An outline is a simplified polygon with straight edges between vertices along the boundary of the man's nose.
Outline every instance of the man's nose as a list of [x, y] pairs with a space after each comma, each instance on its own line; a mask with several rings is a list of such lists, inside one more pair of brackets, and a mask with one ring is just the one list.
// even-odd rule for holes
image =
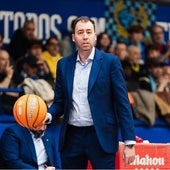
[[86, 38], [89, 36], [87, 35], [89, 34], [85, 33], [83, 34], [83, 38], [87, 39]]

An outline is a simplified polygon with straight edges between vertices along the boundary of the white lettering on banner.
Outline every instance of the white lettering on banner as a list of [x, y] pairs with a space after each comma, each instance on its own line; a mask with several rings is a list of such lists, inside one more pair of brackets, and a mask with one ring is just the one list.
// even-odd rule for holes
[[50, 24], [49, 20], [50, 22], [50, 17], [46, 14], [41, 14], [39, 17], [38, 24], [39, 32], [38, 36], [41, 40], [43, 37], [43, 28], [45, 28], [44, 32], [45, 30], [44, 34], [45, 32], [45, 36], [46, 38], [45, 39], [49, 37], [50, 35]]
[[98, 35], [101, 31], [103, 31], [101, 32], [105, 31], [105, 18], [98, 18], [100, 19], [92, 17], [91, 19], [93, 19], [96, 25], [96, 31]]
[[71, 25], [73, 21], [73, 20], [77, 18], [77, 16], [69, 16], [67, 20], [67, 29], [70, 33], [71, 31]]
[[60, 35], [60, 36], [57, 37], [61, 38], [61, 34], [61, 32], [57, 29], [55, 25], [56, 25], [56, 21], [58, 25], [59, 24], [62, 24], [62, 19], [60, 15], [52, 15], [51, 20], [51, 28], [52, 32], [56, 34], [56, 35]]
[[[8, 44], [12, 35], [10, 35], [11, 31], [13, 33], [15, 30], [22, 27], [26, 19], [27, 20], [32, 20], [34, 21], [36, 26], [35, 35], [44, 40], [48, 38], [49, 38], [50, 34], [52, 33], [56, 35], [61, 39], [62, 35], [62, 30], [57, 29], [57, 25], [61, 25], [63, 22], [61, 15], [57, 14], [49, 15], [46, 13], [42, 13], [38, 15], [37, 13], [29, 12], [25, 13], [21, 11], [14, 12], [12, 11], [0, 11], [0, 25], [3, 31], [4, 41], [5, 44]], [[104, 31], [105, 29], [105, 18], [100, 18], [92, 17], [96, 24], [96, 32], [99, 33]], [[70, 32], [71, 30], [70, 25], [73, 19], [74, 19], [78, 16], [73, 15], [71, 16], [69, 16], [67, 20], [67, 27], [66, 29]], [[2, 22], [3, 24], [3, 25], [1, 24]]]
[[157, 21], [157, 24], [162, 26], [163, 27], [165, 32], [168, 32], [168, 41], [170, 41], [170, 23], [166, 22]]
[[166, 22], [157, 21], [156, 23], [159, 25], [161, 25], [164, 29], [164, 31], [168, 31], [169, 30], [169, 26], [170, 24], [169, 24]]
[[4, 22], [4, 36], [3, 34], [4, 38], [4, 44], [5, 42], [9, 43], [10, 40], [9, 35], [9, 30], [8, 32], [9, 28], [9, 21], [12, 21], [13, 19], [14, 12], [13, 14], [13, 12], [5, 11], [0, 11], [0, 20], [3, 20]]
[[[10, 36], [9, 34], [10, 30], [14, 31], [13, 32], [17, 29], [22, 27], [26, 19], [27, 20], [32, 20], [35, 22], [36, 28], [35, 33], [38, 37], [42, 39], [46, 39], [49, 37], [50, 33], [50, 31], [52, 32], [59, 37], [60, 40], [61, 38], [61, 33], [57, 28], [56, 24], [60, 24], [62, 23], [62, 19], [60, 15], [55, 14], [51, 16], [50, 16], [47, 14], [42, 14], [38, 15], [35, 13], [27, 12], [29, 13], [24, 13], [19, 11], [15, 13], [11, 11], [0, 11], [0, 21], [3, 21], [4, 26], [3, 30], [5, 31], [3, 32], [4, 38], [4, 43], [9, 43], [10, 41]], [[11, 28], [11, 26], [13, 23], [13, 27]], [[45, 37], [43, 37], [43, 34], [45, 34]]]
[[15, 13], [14, 17], [13, 21], [14, 19], [14, 30], [18, 29], [18, 28], [22, 27], [23, 23], [24, 25], [25, 20], [25, 16], [22, 12], [19, 12]]
[[135, 158], [134, 162], [130, 164], [133, 165], [154, 165], [154, 166], [158, 165], [162, 166], [165, 165], [164, 157], [151, 157], [147, 154], [143, 157], [139, 156], [141, 155], [136, 155]]

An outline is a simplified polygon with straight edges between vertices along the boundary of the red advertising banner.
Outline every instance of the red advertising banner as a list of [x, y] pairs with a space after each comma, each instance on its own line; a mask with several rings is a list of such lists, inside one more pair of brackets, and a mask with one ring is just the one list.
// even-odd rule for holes
[[[123, 152], [124, 144], [120, 144], [119, 146], [119, 150], [116, 155], [116, 169], [127, 170], [170, 170], [170, 144], [166, 144], [150, 143], [137, 143], [135, 146], [135, 152], [136, 150], [135, 158], [134, 162], [128, 165], [125, 165], [124, 163], [123, 156]], [[92, 169], [92, 167], [90, 163], [88, 165], [88, 170]]]
[[123, 159], [122, 160], [123, 156], [122, 153], [124, 145], [122, 144], [119, 145], [119, 151], [117, 152], [116, 159], [116, 169], [120, 169], [135, 170], [170, 170], [170, 144], [156, 144], [151, 143], [149, 144], [142, 143], [138, 143], [135, 145], [135, 149], [136, 153], [134, 162], [128, 165], [125, 165]]

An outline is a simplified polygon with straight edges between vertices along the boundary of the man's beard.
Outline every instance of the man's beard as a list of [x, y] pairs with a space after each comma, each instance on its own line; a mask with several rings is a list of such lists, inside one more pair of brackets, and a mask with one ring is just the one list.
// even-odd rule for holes
[[30, 131], [34, 134], [34, 138], [39, 138], [43, 135], [44, 131], [42, 130], [36, 131], [32, 130]]

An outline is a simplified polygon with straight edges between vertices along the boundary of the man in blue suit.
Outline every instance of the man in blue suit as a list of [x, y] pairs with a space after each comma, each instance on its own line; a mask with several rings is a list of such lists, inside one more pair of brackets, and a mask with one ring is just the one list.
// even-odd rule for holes
[[122, 136], [125, 143], [124, 156], [125, 163], [130, 163], [134, 161], [135, 155], [135, 150], [133, 145], [135, 144], [135, 137], [133, 119], [131, 109], [128, 98], [123, 72], [120, 61], [117, 56], [100, 51], [94, 47], [95, 42], [97, 37], [96, 36], [94, 21], [87, 17], [80, 17], [75, 20], [73, 26], [72, 40], [77, 45], [77, 52], [71, 56], [65, 57], [58, 62], [56, 84], [54, 101], [48, 111], [52, 116], [52, 118], [60, 116], [64, 114], [60, 135], [59, 146], [61, 154], [62, 168], [67, 169], [86, 169], [88, 160], [90, 161], [94, 169], [115, 169], [115, 155], [118, 148], [118, 130], [120, 125]]
[[33, 129], [28, 129], [17, 124], [7, 128], [2, 135], [0, 142], [0, 149], [1, 165], [2, 163], [1, 168], [6, 169], [36, 169], [53, 170], [58, 167], [56, 159], [56, 152], [55, 143], [49, 132], [45, 132], [47, 124], [43, 124]]

